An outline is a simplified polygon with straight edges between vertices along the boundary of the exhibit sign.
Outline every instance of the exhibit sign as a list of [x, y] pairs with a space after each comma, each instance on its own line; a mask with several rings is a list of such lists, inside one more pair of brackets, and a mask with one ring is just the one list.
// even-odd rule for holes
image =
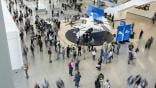
[[104, 10], [97, 7], [96, 6], [88, 5], [87, 8], [87, 15], [90, 17], [91, 16], [94, 18], [92, 19], [99, 20], [98, 18], [104, 16]]
[[118, 26], [117, 30], [118, 28], [117, 32], [116, 41], [118, 43], [123, 41], [124, 35], [124, 26]]
[[129, 24], [125, 26], [124, 35], [123, 41], [129, 41], [130, 35], [132, 30], [132, 26], [133, 25]]
[[116, 41], [117, 43], [127, 41], [129, 41], [130, 36], [132, 29], [132, 24], [126, 24], [126, 22], [125, 21], [121, 21], [119, 27], [118, 25], [117, 32]]

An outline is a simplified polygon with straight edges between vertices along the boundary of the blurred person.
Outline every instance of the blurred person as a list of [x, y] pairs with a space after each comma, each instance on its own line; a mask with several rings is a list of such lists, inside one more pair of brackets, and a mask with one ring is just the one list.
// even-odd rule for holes
[[36, 83], [34, 88], [40, 88], [40, 86]]
[[65, 88], [65, 87], [64, 83], [62, 79], [60, 79], [56, 81], [56, 84], [57, 88]]
[[50, 47], [48, 51], [49, 59], [49, 63], [53, 63], [52, 62], [51, 58], [52, 54], [51, 48]]
[[50, 88], [49, 82], [44, 78], [45, 79], [41, 81], [40, 87], [43, 88]]
[[75, 74], [74, 80], [75, 82], [75, 86], [78, 88], [79, 87], [79, 83], [81, 78], [81, 75], [79, 71]]
[[28, 64], [24, 64], [24, 69], [27, 80], [29, 78], [28, 71], [28, 67], [29, 69]]
[[98, 77], [95, 81], [95, 88], [101, 88], [101, 86], [100, 79]]
[[104, 88], [111, 88], [111, 86], [109, 80], [107, 79], [104, 83]]

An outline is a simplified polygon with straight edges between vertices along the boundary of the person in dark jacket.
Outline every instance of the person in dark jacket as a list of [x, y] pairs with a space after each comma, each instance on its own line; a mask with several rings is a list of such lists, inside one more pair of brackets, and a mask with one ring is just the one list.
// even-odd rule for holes
[[142, 31], [144, 30], [141, 30], [139, 35], [139, 39], [141, 39], [144, 32]]
[[52, 62], [51, 58], [52, 54], [51, 48], [50, 47], [48, 51], [49, 59], [49, 63], [53, 63]]
[[40, 86], [36, 83], [34, 88], [40, 88]]
[[98, 77], [95, 82], [95, 88], [101, 88], [100, 79]]
[[42, 40], [39, 40], [38, 43], [40, 50], [41, 53], [43, 50], [43, 45]]
[[66, 51], [67, 53], [67, 58], [69, 58], [70, 52], [70, 48], [68, 44]]
[[75, 86], [78, 88], [79, 87], [79, 83], [81, 78], [80, 72], [77, 72], [75, 75], [74, 79], [75, 83]]

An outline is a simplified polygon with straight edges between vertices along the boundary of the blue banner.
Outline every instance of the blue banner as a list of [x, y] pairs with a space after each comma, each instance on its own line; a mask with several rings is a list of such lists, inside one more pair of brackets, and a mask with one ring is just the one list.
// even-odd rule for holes
[[125, 41], [129, 41], [130, 35], [131, 34], [132, 26], [133, 25], [129, 24], [125, 26], [124, 35], [123, 41], [124, 40]]
[[87, 14], [88, 16], [92, 16], [93, 6], [89, 5], [87, 7]]
[[126, 22], [125, 21], [121, 21], [120, 23], [120, 27], [119, 25], [117, 29], [119, 29], [117, 31], [116, 42], [130, 41], [129, 40], [132, 29], [132, 25], [130, 24], [126, 24]]
[[104, 10], [96, 7], [94, 6], [88, 5], [87, 8], [87, 15], [89, 16], [93, 16], [93, 19], [99, 20], [97, 18], [104, 16]]
[[116, 42], [120, 42], [123, 41], [124, 33], [124, 26], [118, 26], [117, 30], [118, 28], [116, 38]]

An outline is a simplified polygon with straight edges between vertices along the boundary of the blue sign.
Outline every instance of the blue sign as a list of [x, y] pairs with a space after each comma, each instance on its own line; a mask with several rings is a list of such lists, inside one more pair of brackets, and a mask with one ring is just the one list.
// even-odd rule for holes
[[119, 30], [117, 30], [116, 41], [117, 42], [129, 41], [130, 36], [132, 29], [132, 25], [130, 24], [126, 24], [126, 22], [125, 21], [121, 21], [120, 23], [120, 27], [119, 25], [117, 29]]
[[87, 15], [89, 16], [93, 16], [93, 20], [94, 19], [98, 20], [98, 18], [104, 16], [104, 10], [96, 7], [94, 6], [88, 5], [87, 8]]
[[123, 41], [124, 39], [124, 41], [128, 41], [129, 40], [132, 28], [132, 26], [133, 25], [129, 24], [125, 26], [124, 35]]
[[123, 41], [124, 33], [124, 26], [118, 26], [117, 30], [118, 28], [116, 38], [116, 42], [120, 42]]
[[93, 6], [89, 6], [91, 5], [87, 6], [87, 14], [88, 16], [92, 16], [93, 8]]

